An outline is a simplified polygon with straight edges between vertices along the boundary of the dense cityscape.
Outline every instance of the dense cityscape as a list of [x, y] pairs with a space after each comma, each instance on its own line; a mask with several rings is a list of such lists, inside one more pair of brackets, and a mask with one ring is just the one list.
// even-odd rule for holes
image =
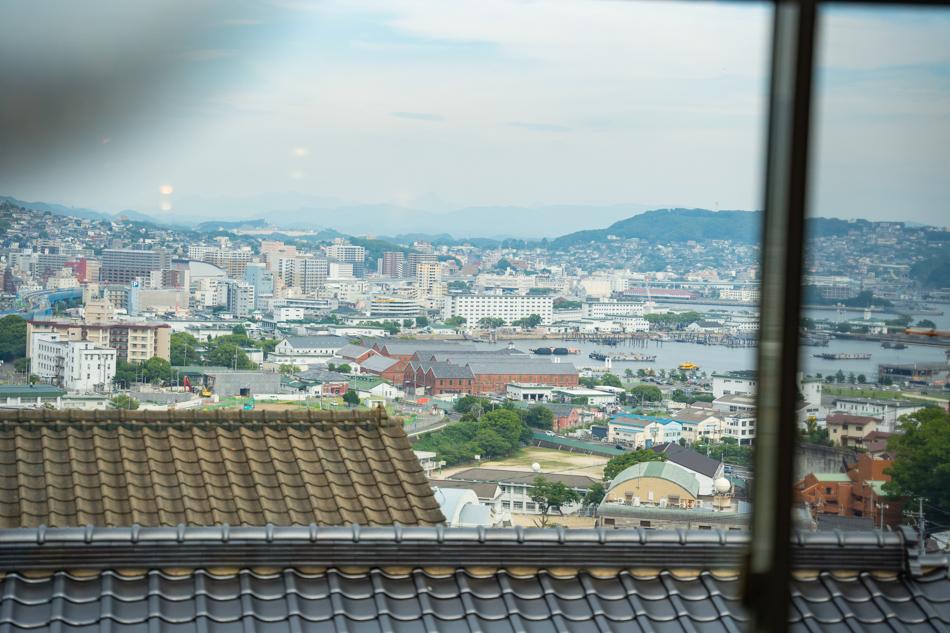
[[588, 0], [284, 0], [218, 2], [11, 0], [0, 9], [0, 633], [696, 633], [950, 630], [950, 14], [945, 3], [731, 2], [592, 2]]
[[[758, 275], [758, 213], [670, 209], [637, 214], [610, 227], [535, 242], [442, 236], [347, 236], [328, 229], [283, 229], [263, 221], [210, 222], [193, 226], [164, 225], [147, 217], [101, 217], [7, 199], [0, 204], [3, 275], [1, 406], [8, 408], [167, 411], [381, 411], [402, 421], [427, 478], [436, 490], [450, 490], [456, 524], [749, 529], [751, 452], [755, 444]], [[913, 450], [900, 442], [908, 416], [945, 416], [950, 388], [950, 352], [944, 308], [950, 300], [945, 229], [897, 223], [817, 219], [810, 222], [799, 387], [798, 519], [801, 526], [865, 529], [921, 521], [907, 503], [919, 482], [911, 481]]]

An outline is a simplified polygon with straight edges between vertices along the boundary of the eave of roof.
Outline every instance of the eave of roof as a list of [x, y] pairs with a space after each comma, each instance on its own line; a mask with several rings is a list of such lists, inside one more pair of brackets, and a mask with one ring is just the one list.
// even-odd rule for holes
[[[640, 567], [699, 569], [739, 568], [751, 537], [745, 532], [710, 530], [697, 531], [624, 529], [464, 528], [381, 526], [304, 526], [126, 527], [28, 528], [0, 529], [0, 570], [123, 569], [162, 568], [343, 566], [482, 567], [486, 566], [548, 568], [558, 567], [627, 569]], [[920, 556], [914, 531], [902, 528], [899, 532], [797, 532], [792, 539], [793, 565], [801, 569], [826, 569], [833, 558], [835, 568], [919, 573], [923, 567], [946, 564], [946, 558]]]

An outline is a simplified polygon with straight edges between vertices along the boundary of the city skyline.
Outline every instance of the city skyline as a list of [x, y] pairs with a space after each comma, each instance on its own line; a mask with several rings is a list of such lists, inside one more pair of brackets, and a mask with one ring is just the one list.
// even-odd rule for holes
[[[117, 9], [106, 3], [68, 7], [51, 20], [25, 2], [4, 7], [3, 69], [25, 96], [3, 107], [3, 117], [30, 123], [4, 132], [4, 145], [17, 149], [2, 160], [0, 191], [17, 197], [114, 212], [131, 209], [173, 221], [205, 211], [210, 219], [263, 217], [288, 196], [316, 200], [302, 208], [319, 209], [349, 204], [372, 204], [437, 213], [473, 206], [621, 205], [615, 218], [590, 222], [593, 229], [649, 208], [677, 207], [760, 209], [770, 15], [764, 6], [633, 3], [397, 3], [277, 2], [163, 10], [157, 3]], [[950, 127], [945, 120], [950, 62], [946, 12], [835, 9], [825, 16], [817, 89], [813, 215], [944, 224]], [[36, 53], [27, 40], [57, 31], [46, 50]], [[73, 35], [63, 36], [59, 27], [69, 21]], [[108, 11], [110, 29], [98, 20]], [[237, 212], [242, 203], [258, 212]]]

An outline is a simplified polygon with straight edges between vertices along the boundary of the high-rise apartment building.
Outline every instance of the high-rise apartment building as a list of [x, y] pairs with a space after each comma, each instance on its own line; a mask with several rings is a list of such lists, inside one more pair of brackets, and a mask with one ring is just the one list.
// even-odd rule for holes
[[408, 253], [407, 260], [404, 270], [404, 276], [412, 278], [415, 278], [417, 265], [421, 263], [433, 263], [438, 261], [437, 255], [433, 253]]
[[327, 247], [326, 252], [328, 258], [353, 265], [353, 275], [360, 278], [364, 275], [365, 247], [345, 243], [337, 242]]
[[319, 291], [325, 286], [329, 271], [329, 264], [327, 258], [307, 256], [279, 259], [278, 273], [286, 286], [299, 288], [305, 293], [313, 293]]
[[226, 280], [227, 294], [227, 302], [228, 312], [236, 317], [242, 318], [250, 316], [253, 312], [255, 308], [255, 290], [254, 286], [246, 282], [231, 280]]
[[104, 249], [102, 256], [102, 263], [100, 273], [101, 280], [105, 283], [126, 284], [139, 277], [149, 278], [151, 271], [161, 271], [169, 269], [171, 260], [169, 252], [162, 250]]
[[406, 264], [405, 254], [399, 250], [395, 252], [384, 252], [377, 263], [377, 272], [381, 275], [389, 277], [403, 277]]
[[235, 249], [217, 246], [193, 245], [188, 250], [189, 258], [210, 263], [224, 270], [230, 278], [242, 278], [248, 263], [253, 259], [254, 255], [250, 249], [246, 248]]
[[274, 291], [274, 273], [267, 269], [266, 264], [261, 262], [253, 262], [248, 263], [244, 274], [244, 281], [250, 284], [254, 287], [256, 295], [272, 295]]

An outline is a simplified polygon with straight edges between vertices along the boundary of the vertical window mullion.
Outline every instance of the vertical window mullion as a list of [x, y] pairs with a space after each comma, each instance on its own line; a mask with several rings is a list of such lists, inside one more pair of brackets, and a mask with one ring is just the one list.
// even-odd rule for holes
[[797, 426], [795, 411], [798, 394], [799, 318], [801, 303], [801, 282], [808, 161], [808, 149], [816, 19], [816, 0], [788, 0], [775, 2], [773, 27], [766, 179], [761, 258], [761, 321], [757, 368], [758, 377], [752, 531], [746, 571], [745, 599], [754, 616], [753, 631], [787, 631], [790, 596], [792, 494]]

